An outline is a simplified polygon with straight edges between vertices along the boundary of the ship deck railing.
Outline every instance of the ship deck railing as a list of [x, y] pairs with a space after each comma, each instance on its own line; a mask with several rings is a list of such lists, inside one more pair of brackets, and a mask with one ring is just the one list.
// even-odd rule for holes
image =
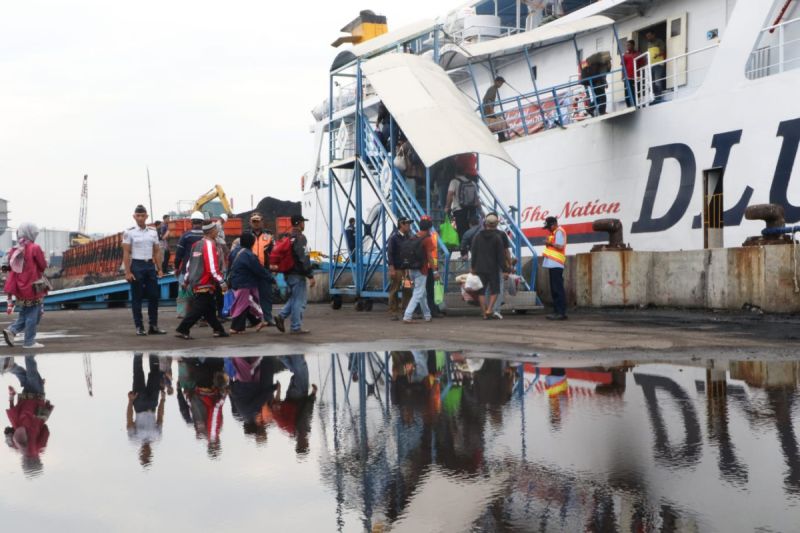
[[703, 82], [719, 44], [715, 43], [683, 54], [670, 57], [663, 61], [657, 62], [652, 61], [649, 53], [645, 52], [635, 58], [636, 71], [635, 88], [637, 108], [642, 108], [667, 101], [671, 101], [686, 97], [693, 93]]
[[[605, 73], [582, 79], [575, 77], [564, 83], [503, 99], [495, 102], [493, 112], [487, 114], [483, 104], [477, 110], [491, 131], [498, 134], [503, 133], [507, 140], [530, 135], [551, 129], [565, 127], [570, 124], [584, 121], [600, 114], [599, 105], [605, 103], [605, 114], [612, 114], [627, 110], [625, 86], [627, 82], [622, 74], [622, 69], [616, 69]], [[602, 83], [605, 87], [605, 93], [597, 94], [596, 89]]]
[[747, 78], [752, 80], [782, 73], [800, 67], [800, 18], [796, 18], [769, 26], [762, 30], [757, 44], [749, 59], [746, 71]]

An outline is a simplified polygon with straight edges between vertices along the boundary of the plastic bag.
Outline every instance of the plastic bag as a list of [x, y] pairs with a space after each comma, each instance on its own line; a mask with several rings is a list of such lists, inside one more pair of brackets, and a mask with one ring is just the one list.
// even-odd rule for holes
[[437, 306], [441, 305], [444, 301], [444, 284], [440, 281], [435, 281], [434, 284], [434, 299], [433, 297], [434, 302]]
[[402, 154], [398, 153], [395, 157], [393, 161], [394, 167], [402, 172], [406, 172], [407, 166], [405, 158]]
[[480, 279], [477, 275], [471, 273], [467, 275], [464, 285], [465, 290], [474, 292], [479, 291], [483, 289], [483, 285]]
[[444, 221], [439, 228], [439, 234], [443, 243], [451, 250], [459, 249], [460, 243], [458, 233], [452, 224], [449, 216], [446, 216]]

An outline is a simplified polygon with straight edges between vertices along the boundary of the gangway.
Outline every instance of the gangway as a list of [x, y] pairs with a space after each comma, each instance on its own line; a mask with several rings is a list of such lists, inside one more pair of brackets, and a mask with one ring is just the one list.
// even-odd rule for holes
[[[532, 257], [531, 277], [525, 281], [520, 302], [527, 308], [539, 307], [535, 293], [536, 251], [520, 228], [520, 171], [437, 63], [415, 55], [398, 53], [384, 55], [365, 62], [358, 58], [349, 64], [332, 71], [330, 89], [332, 95], [336, 76], [355, 77], [356, 100], [352, 116], [334, 118], [332, 96], [330, 102], [328, 131], [330, 135], [328, 176], [329, 290], [335, 304], [343, 295], [354, 296], [357, 301], [387, 297], [390, 283], [385, 251], [398, 216], [412, 219], [412, 228], [417, 229], [417, 223], [423, 215], [433, 215], [431, 167], [445, 158], [465, 153], [491, 156], [507, 162], [514, 167], [517, 176], [515, 206], [509, 208], [494, 191], [484, 177], [479, 176], [483, 213], [496, 212], [502, 221], [501, 228], [509, 234], [514, 244], [517, 274], [522, 275], [522, 249]], [[403, 172], [394, 165], [400, 127], [425, 166], [425, 198], [415, 196], [408, 187]], [[365, 106], [365, 83], [370, 83], [371, 98], [376, 93], [390, 112], [390, 137], [388, 150], [372, 127]], [[440, 267], [448, 307], [458, 307], [460, 295], [450, 277], [451, 255], [441, 239], [437, 239]], [[353, 126], [353, 148], [347, 151], [336, 145], [336, 122], [342, 128]], [[351, 252], [344, 247], [344, 229], [350, 217], [356, 219], [355, 249]], [[405, 97], [404, 91], [411, 91], [428, 97], [421, 109], [414, 99]]]
[[[51, 310], [70, 308], [86, 309], [91, 308], [103, 308], [113, 304], [126, 304], [131, 300], [130, 285], [126, 279], [99, 283], [77, 287], [51, 291], [45, 298], [44, 303], [46, 309]], [[171, 285], [177, 285], [177, 281], [173, 273], [158, 279], [160, 302], [165, 303], [172, 301], [170, 294]], [[5, 310], [7, 303], [3, 300], [0, 304], [0, 310]]]

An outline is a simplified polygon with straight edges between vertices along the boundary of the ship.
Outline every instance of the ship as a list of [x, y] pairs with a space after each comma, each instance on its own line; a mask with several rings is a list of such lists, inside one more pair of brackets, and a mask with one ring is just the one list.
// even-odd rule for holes
[[[361, 65], [365, 70], [390, 56], [413, 55], [444, 73], [496, 141], [495, 157], [480, 157], [480, 174], [492, 192], [493, 202], [508, 207], [508, 217], [533, 246], [542, 246], [546, 233], [542, 227], [546, 216], [556, 216], [569, 235], [569, 254], [585, 252], [610, 237], [592, 226], [597, 219], [619, 219], [627, 244], [637, 251], [664, 251], [735, 247], [762, 230], [765, 222], [745, 219], [747, 206], [772, 203], [783, 207], [786, 224], [800, 222], [800, 184], [793, 177], [800, 134], [800, 102], [792, 96], [800, 81], [800, 2], [789, 0], [645, 0], [553, 1], [479, 0], [388, 33], [379, 31], [386, 20], [368, 11], [344, 29], [354, 35], [338, 41], [357, 43], [337, 53], [330, 70], [339, 73], [344, 65]], [[314, 109], [314, 164], [302, 179], [303, 209], [310, 246], [340, 258], [345, 220], [334, 215], [343, 208], [329, 199], [327, 188], [352, 179], [350, 167], [337, 165], [356, 149], [358, 138], [357, 113], [374, 125], [380, 103], [389, 101], [368, 75], [348, 83], [331, 83], [327, 100]], [[362, 196], [363, 239], [380, 232], [380, 208], [392, 209], [378, 191]], [[489, 111], [481, 101], [496, 77], [506, 80]], [[626, 72], [623, 57], [628, 40], [638, 52], [632, 77]], [[587, 80], [586, 65], [596, 57], [603, 57], [609, 67]], [[436, 217], [441, 201], [421, 198], [422, 210]], [[653, 38], [664, 43], [665, 58], [653, 57], [648, 49]]]

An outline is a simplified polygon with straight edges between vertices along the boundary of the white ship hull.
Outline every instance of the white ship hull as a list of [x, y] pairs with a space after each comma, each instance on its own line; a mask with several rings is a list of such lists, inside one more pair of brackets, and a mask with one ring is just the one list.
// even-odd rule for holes
[[[667, 0], [657, 3], [643, 16], [628, 17], [615, 25], [621, 39], [657, 22], [682, 19], [685, 30], [681, 46], [702, 52], [688, 57], [687, 79], [681, 81], [673, 100], [624, 113], [623, 91], [611, 92], [608, 115], [506, 141], [503, 145], [521, 170], [521, 227], [536, 245], [542, 242], [544, 217], [555, 214], [570, 235], [570, 254], [586, 251], [595, 243], [606, 241], [606, 235], [592, 232], [592, 221], [603, 218], [622, 219], [626, 241], [636, 250], [673, 250], [737, 246], [763, 228], [763, 222], [744, 220], [744, 209], [749, 205], [774, 202], [785, 206], [787, 224], [800, 221], [800, 177], [792, 178], [798, 167], [796, 156], [800, 134], [800, 101], [794, 95], [800, 84], [800, 68], [749, 80], [746, 73], [748, 62], [778, 4], [738, 1], [732, 9], [726, 2]], [[574, 45], [556, 46], [534, 56], [539, 87], [555, 85], [575, 76], [575, 48], [580, 48], [584, 56], [609, 47], [608, 37], [581, 35]], [[303, 209], [312, 222], [307, 225], [311, 244], [317, 250], [328, 250], [330, 216], [326, 190], [306, 186]], [[515, 172], [502, 162], [481, 158], [480, 171], [506, 205], [517, 206]], [[523, 57], [502, 66], [501, 74], [515, 87], [524, 91], [532, 84], [527, 61]], [[703, 213], [706, 194], [722, 193], [724, 228], [704, 229]], [[492, 77], [486, 69], [474, 73], [480, 91], [484, 91]], [[705, 172], [717, 167], [710, 180], [721, 174], [722, 187], [709, 191]], [[463, 93], [477, 99], [471, 79], [458, 84]], [[789, 29], [800, 37], [800, 23]], [[621, 88], [621, 80], [610, 80], [612, 87]], [[324, 135], [317, 137], [324, 153]], [[343, 228], [332, 228], [332, 235], [338, 235]]]

